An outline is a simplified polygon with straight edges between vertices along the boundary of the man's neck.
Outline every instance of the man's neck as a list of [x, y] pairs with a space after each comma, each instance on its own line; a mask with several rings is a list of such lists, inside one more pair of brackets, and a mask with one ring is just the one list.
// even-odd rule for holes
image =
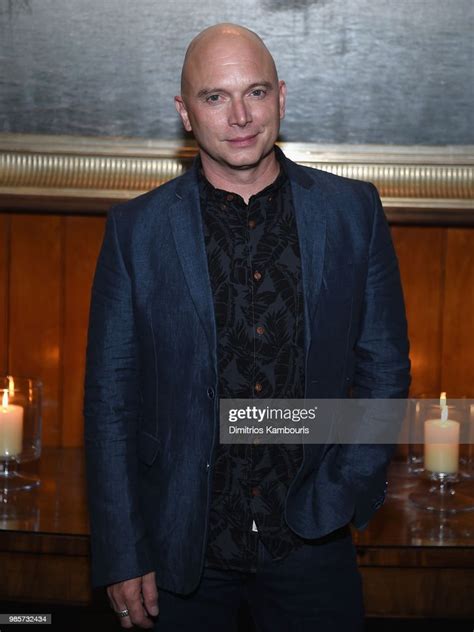
[[257, 194], [271, 184], [277, 177], [280, 171], [280, 166], [274, 151], [263, 159], [256, 167], [247, 169], [233, 169], [226, 167], [224, 168], [201, 153], [201, 160], [204, 174], [208, 181], [216, 188], [239, 194], [247, 204], [251, 196]]

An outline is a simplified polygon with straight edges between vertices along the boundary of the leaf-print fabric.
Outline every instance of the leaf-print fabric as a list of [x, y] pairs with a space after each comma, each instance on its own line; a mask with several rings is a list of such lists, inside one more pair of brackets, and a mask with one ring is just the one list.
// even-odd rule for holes
[[[290, 183], [282, 165], [280, 174], [270, 186], [250, 198], [248, 206], [239, 195], [215, 188], [200, 174], [201, 205], [210, 279], [213, 294], [217, 335], [219, 398], [304, 398], [303, 298], [299, 244]], [[284, 519], [284, 503], [289, 486], [301, 462], [302, 448], [297, 445], [218, 445], [214, 471], [206, 565], [244, 571], [256, 570], [257, 559], [257, 540], [258, 536], [275, 559], [281, 559], [300, 544], [300, 539], [288, 528]], [[254, 521], [259, 533], [251, 530]]]

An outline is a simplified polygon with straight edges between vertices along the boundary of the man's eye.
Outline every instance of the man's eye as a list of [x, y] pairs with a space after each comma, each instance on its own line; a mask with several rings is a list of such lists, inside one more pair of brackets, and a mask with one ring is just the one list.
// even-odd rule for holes
[[206, 98], [206, 102], [215, 103], [219, 101], [220, 95], [216, 94], [212, 94], [214, 95], [210, 95]]
[[254, 89], [251, 94], [256, 97], [261, 97], [265, 95], [266, 94], [265, 90], [261, 89]]

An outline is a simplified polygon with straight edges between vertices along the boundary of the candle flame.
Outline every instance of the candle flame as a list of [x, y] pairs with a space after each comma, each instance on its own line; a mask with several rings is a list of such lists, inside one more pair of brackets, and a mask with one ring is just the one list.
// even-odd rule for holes
[[446, 407], [446, 402], [447, 398], [446, 396], [446, 392], [441, 392], [440, 397], [440, 405], [442, 408]]
[[3, 392], [2, 403], [2, 407], [5, 411], [8, 407], [8, 389], [4, 389]]
[[9, 395], [12, 399], [14, 397], [15, 387], [14, 382], [14, 378], [11, 376], [7, 376], [8, 381], [9, 385], [8, 389], [9, 391]]

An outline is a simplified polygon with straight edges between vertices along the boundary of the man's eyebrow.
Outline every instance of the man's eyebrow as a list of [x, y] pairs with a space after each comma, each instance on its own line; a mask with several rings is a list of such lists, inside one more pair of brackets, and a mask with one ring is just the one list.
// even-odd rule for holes
[[263, 81], [261, 82], [257, 82], [249, 86], [249, 90], [261, 87], [263, 87], [269, 90], [273, 89], [273, 87], [274, 87], [272, 83], [267, 81]]
[[220, 88], [203, 88], [198, 92], [197, 96], [198, 98], [202, 98], [214, 93], [224, 91]]
[[[226, 89], [218, 87], [212, 88], [204, 88], [200, 90], [197, 94], [197, 98], [204, 98], [210, 94], [219, 93], [225, 93], [229, 92]], [[269, 90], [273, 89], [273, 83], [266, 81], [262, 81], [260, 82], [256, 82], [250, 85], [246, 89], [246, 91], [255, 89], [256, 88], [263, 87]]]

